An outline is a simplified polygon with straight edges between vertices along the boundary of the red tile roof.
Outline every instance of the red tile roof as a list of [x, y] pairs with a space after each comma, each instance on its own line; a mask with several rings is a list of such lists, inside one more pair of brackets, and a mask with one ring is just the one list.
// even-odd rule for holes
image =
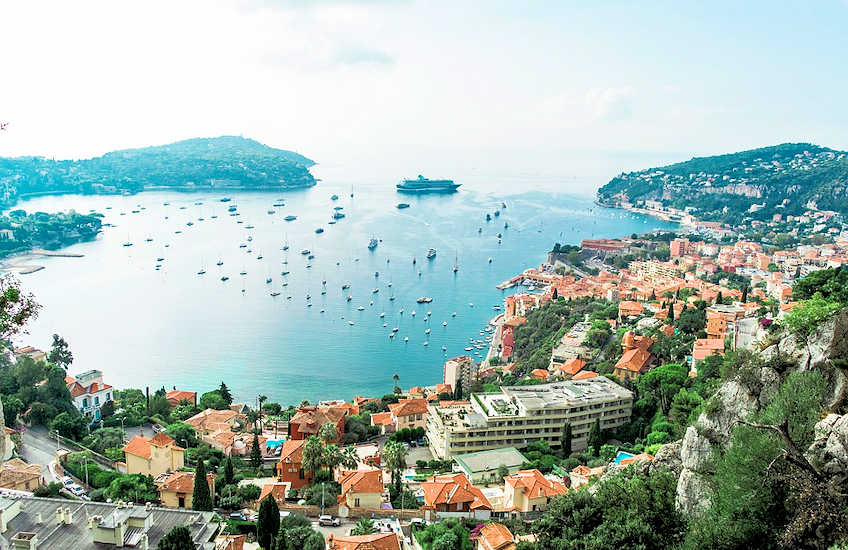
[[564, 484], [555, 482], [548, 479], [537, 469], [520, 471], [504, 478], [506, 483], [523, 492], [527, 498], [552, 497], [565, 494], [568, 491]]
[[572, 380], [580, 380], [592, 378], [597, 377], [599, 373], [585, 370], [578, 373], [572, 377]]
[[302, 461], [303, 447], [305, 443], [305, 440], [286, 440], [283, 444], [280, 457], [280, 461], [287, 461], [291, 463], [301, 463]]
[[427, 409], [427, 403], [426, 399], [406, 399], [394, 404], [389, 404], [389, 409], [396, 419], [397, 417], [406, 416], [425, 413]]
[[137, 456], [148, 459], [151, 457], [151, 444], [162, 447], [172, 445], [174, 450], [185, 450], [174, 444], [174, 440], [160, 431], [154, 438], [150, 438], [140, 435], [133, 437], [126, 445], [123, 449], [125, 453], [131, 454]]
[[543, 369], [535, 369], [530, 373], [532, 377], [543, 381], [547, 380], [549, 373], [547, 370]]
[[327, 536], [327, 550], [400, 550], [400, 546], [398, 538], [395, 533], [382, 533], [366, 535], [352, 536], [334, 536], [332, 533]]
[[382, 493], [384, 489], [382, 478], [382, 470], [358, 470], [344, 472], [340, 480], [342, 487], [340, 498], [341, 499], [349, 493], [357, 494], [366, 493]]
[[460, 473], [432, 477], [429, 481], [421, 483], [421, 487], [424, 491], [425, 507], [433, 508], [441, 504], [470, 503], [470, 509], [484, 509], [493, 510], [492, 506], [486, 497], [478, 488], [474, 487], [465, 475]]
[[283, 502], [286, 497], [286, 493], [291, 484], [286, 482], [274, 482], [270, 483], [266, 483], [262, 488], [258, 501], [260, 502], [270, 495], [276, 502]]
[[646, 350], [639, 348], [634, 348], [625, 352], [616, 364], [614, 368], [635, 372], [642, 372], [650, 363], [652, 359], [652, 355]]
[[560, 368], [560, 369], [564, 374], [573, 376], [577, 374], [586, 365], [586, 361], [575, 357], [564, 363]]
[[290, 420], [290, 424], [297, 424], [299, 432], [303, 434], [317, 434], [319, 430], [324, 424], [329, 423], [336, 425], [348, 412], [346, 408], [332, 407], [321, 407], [312, 406], [300, 408], [296, 414]]
[[392, 425], [394, 422], [391, 412], [383, 412], [379, 413], [375, 413], [370, 416], [372, 425], [377, 426], [388, 425]]
[[180, 402], [184, 400], [192, 403], [196, 403], [196, 392], [187, 391], [175, 389], [167, 392], [165, 397], [173, 407], [177, 406]]
[[498, 523], [489, 523], [480, 530], [479, 536], [481, 541], [485, 541], [484, 547], [488, 550], [513, 550], [515, 546], [514, 536], [505, 525]]
[[[159, 492], [170, 492], [188, 494], [193, 494], [194, 482], [195, 476], [194, 472], [174, 472], [167, 477], [164, 481], [157, 483]], [[211, 473], [207, 475], [207, 481], [212, 489], [214, 479], [215, 475]]]

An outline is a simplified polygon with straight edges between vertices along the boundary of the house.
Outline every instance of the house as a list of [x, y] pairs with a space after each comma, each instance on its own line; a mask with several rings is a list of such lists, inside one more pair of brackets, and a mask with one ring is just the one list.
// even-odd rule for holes
[[422, 508], [425, 513], [425, 519], [431, 521], [438, 518], [457, 517], [468, 517], [486, 520], [490, 518], [493, 507], [481, 490], [473, 486], [464, 473], [456, 473], [436, 476], [421, 484], [421, 488], [424, 492], [424, 504]]
[[598, 376], [598, 372], [583, 370], [573, 376], [570, 380], [583, 380], [596, 377]]
[[167, 401], [169, 402], [172, 410], [180, 404], [181, 402], [186, 401], [196, 406], [197, 404], [197, 392], [179, 390], [175, 388], [172, 390], [167, 392], [165, 396]]
[[304, 440], [286, 440], [283, 444], [279, 461], [276, 466], [277, 481], [289, 483], [292, 489], [298, 489], [311, 484], [312, 473], [304, 470], [302, 464]]
[[552, 498], [565, 494], [568, 490], [564, 484], [547, 479], [538, 469], [520, 471], [505, 478], [504, 493], [504, 512], [525, 512], [542, 511], [546, 509]]
[[400, 550], [401, 546], [398, 537], [397, 533], [379, 533], [366, 535], [350, 536], [335, 535], [331, 532], [326, 539], [326, 546], [327, 550]]
[[382, 478], [383, 470], [377, 469], [373, 470], [344, 471], [340, 479], [341, 493], [338, 497], [339, 507], [339, 515], [346, 518], [352, 508], [359, 508], [377, 510], [381, 509], [384, 487]]
[[593, 468], [584, 465], [580, 465], [571, 470], [568, 475], [570, 484], [570, 488], [577, 488], [588, 483], [591, 478], [600, 478], [603, 474], [605, 470], [606, 466], [601, 466]]
[[0, 469], [0, 488], [32, 492], [41, 485], [41, 466], [37, 464], [29, 464], [18, 458], [14, 458], [3, 463]]
[[454, 460], [463, 474], [475, 484], [494, 482], [500, 484], [502, 480], [498, 473], [501, 466], [505, 467], [510, 475], [519, 471], [522, 465], [529, 460], [514, 447], [505, 447], [496, 449], [475, 452], [455, 456]]
[[109, 550], [119, 548], [156, 549], [161, 539], [174, 527], [181, 526], [188, 528], [191, 538], [200, 549], [215, 548], [215, 538], [220, 528], [215, 512], [206, 512], [154, 506], [149, 503], [145, 505], [135, 505], [123, 502], [113, 503], [66, 500], [59, 498], [20, 497], [16, 498], [0, 497], [0, 547], [22, 550]]
[[185, 423], [191, 425], [196, 431], [198, 436], [202, 436], [211, 434], [215, 432], [232, 430], [230, 429], [235, 426], [236, 421], [240, 418], [239, 414], [234, 411], [227, 409], [223, 410], [207, 409], [185, 420]]
[[649, 370], [656, 358], [648, 351], [655, 341], [651, 337], [637, 336], [632, 331], [628, 331], [624, 335], [621, 342], [623, 353], [614, 368], [613, 374], [622, 380], [635, 378]]
[[96, 370], [89, 370], [74, 377], [66, 376], [65, 381], [74, 404], [80, 412], [98, 422], [101, 418], [101, 407], [112, 400], [112, 386], [104, 383], [102, 371]]
[[547, 380], [549, 373], [546, 369], [535, 369], [530, 372], [531, 377], [544, 382]]
[[375, 413], [370, 415], [370, 422], [372, 426], [376, 426], [380, 428], [380, 434], [383, 435], [395, 431], [395, 421], [390, 410], [385, 412]]
[[306, 439], [312, 435], [316, 435], [323, 425], [329, 423], [335, 425], [338, 437], [335, 443], [340, 443], [344, 440], [345, 420], [347, 413], [347, 408], [328, 406], [308, 406], [306, 407], [300, 407], [297, 412], [289, 421], [289, 439], [301, 440]]
[[708, 357], [715, 354], [724, 355], [725, 347], [725, 343], [723, 339], [719, 338], [705, 338], [703, 339], [697, 339], [694, 344], [692, 354], [692, 367], [704, 360]]
[[41, 361], [46, 361], [46, 353], [39, 349], [32, 346], [25, 346], [14, 349], [14, 355], [16, 360], [23, 356], [27, 356], [38, 362]]
[[511, 532], [505, 525], [498, 523], [489, 523], [482, 527], [476, 541], [477, 545], [475, 550], [515, 550], [516, 546], [515, 542], [515, 538]]
[[165, 473], [178, 471], [184, 467], [184, 449], [178, 446], [172, 438], [160, 432], [151, 438], [140, 435], [133, 437], [123, 449], [127, 468], [127, 474], [142, 474], [149, 475], [155, 478]]
[[285, 504], [285, 500], [288, 493], [292, 488], [290, 483], [286, 482], [272, 482], [270, 483], [265, 483], [262, 488], [258, 501], [261, 503], [265, 498], [269, 496], [275, 500], [278, 506]]
[[[174, 472], [161, 476], [156, 481], [157, 488], [159, 493], [160, 500], [164, 506], [172, 508], [182, 508], [191, 509], [193, 502], [193, 496], [195, 477], [194, 472]], [[207, 477], [211, 496], [215, 494], [215, 475], [210, 473]]]
[[565, 362], [560, 366], [559, 366], [555, 372], [556, 375], [569, 379], [573, 377], [583, 369], [587, 363], [583, 360], [577, 357], [573, 357]]
[[393, 404], [389, 404], [389, 409], [395, 422], [395, 430], [400, 430], [406, 428], [415, 428], [419, 427], [424, 428], [426, 425], [427, 399], [406, 399]]
[[[248, 456], [251, 451], [253, 443], [253, 433], [247, 432], [232, 432], [227, 425], [224, 429], [201, 437], [202, 441], [208, 443], [211, 447], [220, 451], [227, 457], [234, 456]], [[267, 437], [259, 434], [258, 439], [260, 449], [260, 453], [263, 457], [267, 452]]]

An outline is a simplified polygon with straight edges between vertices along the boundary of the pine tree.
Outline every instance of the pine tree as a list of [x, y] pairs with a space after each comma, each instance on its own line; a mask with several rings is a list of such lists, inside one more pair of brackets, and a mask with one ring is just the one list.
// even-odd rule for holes
[[667, 319], [669, 323], [673, 323], [675, 320], [674, 310], [673, 303], [670, 303], [668, 307], [668, 314]]
[[191, 533], [187, 527], [183, 526], [178, 526], [173, 528], [163, 537], [159, 541], [157, 545], [157, 550], [192, 550], [196, 547], [192, 538]]
[[226, 405], [231, 405], [233, 401], [233, 397], [226, 385], [222, 380], [219, 391], [221, 398], [228, 404]]
[[459, 379], [457, 381], [457, 385], [454, 394], [454, 399], [457, 400], [462, 400], [463, 390], [462, 385], [462, 381], [463, 380]]
[[255, 431], [254, 434], [251, 450], [250, 457], [251, 466], [255, 468], [259, 468], [262, 464], [262, 459], [258, 435]]
[[656, 299], [656, 295], [653, 289], [652, 290], [649, 299], [651, 301], [657, 300]]
[[196, 511], [212, 511], [213, 505], [208, 482], [205, 465], [203, 460], [198, 460], [194, 478], [193, 496], [192, 509]]
[[595, 418], [595, 422], [592, 426], [588, 435], [588, 446], [593, 452], [596, 456], [599, 454], [599, 450], [603, 443], [603, 438], [600, 426], [600, 420]]
[[721, 291], [719, 291], [717, 295], [715, 303], [718, 304], [722, 304], [723, 302], [723, 296]]
[[231, 458], [229, 456], [225, 462], [224, 469], [224, 484], [227, 485], [233, 484], [234, 480], [234, 470]]
[[572, 453], [572, 445], [573, 433], [571, 424], [567, 422], [564, 424], [561, 439], [561, 450], [563, 458], [569, 457]]
[[741, 299], [742, 303], [747, 303], [748, 290], [748, 286], [746, 285], [742, 290], [742, 295]]
[[267, 550], [271, 548], [280, 526], [280, 521], [279, 508], [273, 496], [269, 495], [261, 501], [259, 509], [257, 525], [257, 537], [259, 544], [262, 548]]
[[552, 298], [553, 300], [557, 300], [558, 298], [558, 292], [556, 287], [554, 287], [553, 290], [552, 294]]

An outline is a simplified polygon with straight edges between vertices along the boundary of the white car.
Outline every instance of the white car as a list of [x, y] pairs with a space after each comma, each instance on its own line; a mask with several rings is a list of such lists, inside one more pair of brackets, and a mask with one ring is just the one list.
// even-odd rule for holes
[[76, 484], [72, 484], [68, 489], [74, 496], [81, 497], [85, 495], [85, 490], [80, 486]]
[[60, 480], [60, 481], [64, 487], [68, 488], [74, 485], [74, 481], [69, 477], [67, 476], [63, 476]]

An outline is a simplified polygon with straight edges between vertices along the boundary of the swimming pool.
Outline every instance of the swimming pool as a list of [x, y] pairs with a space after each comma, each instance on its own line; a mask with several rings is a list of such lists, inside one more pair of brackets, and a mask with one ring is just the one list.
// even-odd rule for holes
[[266, 443], [266, 447], [271, 449], [275, 449], [280, 446], [284, 444], [285, 440], [286, 439], [281, 439], [277, 440], [267, 440]]
[[620, 465], [622, 461], [629, 458], [633, 458], [635, 455], [632, 453], [627, 452], [623, 451], [619, 451], [616, 456], [614, 460], [617, 465]]

